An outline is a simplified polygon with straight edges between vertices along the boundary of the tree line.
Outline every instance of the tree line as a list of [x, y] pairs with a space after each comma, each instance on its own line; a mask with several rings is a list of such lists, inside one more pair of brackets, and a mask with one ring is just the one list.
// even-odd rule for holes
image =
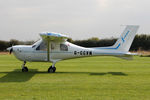
[[[96, 37], [92, 37], [92, 38], [85, 40], [73, 40], [70, 38], [67, 40], [70, 42], [80, 46], [87, 47], [98, 47], [111, 46], [115, 43], [117, 39], [116, 38], [108, 39], [100, 39]], [[147, 35], [144, 34], [140, 35], [136, 35], [131, 47], [130, 50], [131, 51], [143, 50], [148, 51], [150, 50], [150, 35]], [[14, 45], [30, 45], [34, 43], [36, 41], [20, 41], [13, 39], [9, 41], [4, 41], [0, 40], [0, 51], [6, 51], [7, 48]]]
[[[69, 39], [67, 40], [77, 45], [85, 47], [97, 47], [112, 46], [117, 40], [117, 38], [107, 39], [100, 39], [96, 37], [91, 38], [86, 40], [75, 40], [75, 41], [71, 39]], [[150, 35], [143, 34], [141, 35], [136, 35], [134, 40], [131, 46], [130, 51], [135, 51], [142, 50], [149, 51], [150, 49]]]
[[34, 41], [20, 41], [13, 39], [9, 40], [11, 41], [6, 41], [0, 40], [0, 51], [6, 51], [7, 48], [15, 45], [30, 45], [34, 43]]

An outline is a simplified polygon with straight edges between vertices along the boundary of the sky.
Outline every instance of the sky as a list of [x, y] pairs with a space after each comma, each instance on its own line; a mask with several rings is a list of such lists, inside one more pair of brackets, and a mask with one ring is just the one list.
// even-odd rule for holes
[[44, 32], [55, 32], [62, 33], [70, 37], [75, 40], [87, 39], [92, 37], [105, 38], [119, 37], [121, 33], [125, 27], [125, 25], [140, 25], [140, 30], [139, 28], [138, 34], [150, 34], [150, 0], [0, 0], [0, 40], [5, 40], [7, 41], [11, 39], [15, 39], [23, 41], [30, 40], [36, 40], [40, 38], [39, 33]]

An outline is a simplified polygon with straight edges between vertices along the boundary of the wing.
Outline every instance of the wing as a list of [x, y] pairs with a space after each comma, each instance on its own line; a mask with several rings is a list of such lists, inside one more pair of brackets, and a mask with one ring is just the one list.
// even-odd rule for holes
[[55, 33], [51, 32], [52, 33], [46, 32], [48, 33], [40, 33], [40, 37], [41, 36], [43, 40], [48, 41], [54, 41], [59, 42], [64, 41], [68, 38], [70, 37], [67, 36], [59, 33]]

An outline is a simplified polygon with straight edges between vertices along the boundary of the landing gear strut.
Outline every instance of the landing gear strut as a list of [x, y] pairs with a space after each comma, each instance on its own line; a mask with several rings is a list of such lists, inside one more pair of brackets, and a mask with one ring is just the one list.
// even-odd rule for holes
[[53, 65], [48, 68], [48, 73], [55, 73], [56, 69], [55, 65], [56, 63], [54, 61]]
[[25, 66], [26, 62], [25, 60], [22, 66], [22, 72], [28, 72], [28, 68]]

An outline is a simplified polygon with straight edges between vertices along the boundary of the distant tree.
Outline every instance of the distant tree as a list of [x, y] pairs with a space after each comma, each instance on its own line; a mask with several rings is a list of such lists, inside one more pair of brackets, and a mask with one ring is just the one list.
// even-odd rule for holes
[[150, 50], [150, 35], [143, 34], [141, 35], [136, 35], [130, 50], [132, 50], [136, 51], [140, 49], [141, 50]]
[[31, 45], [35, 43], [35, 41], [26, 41], [22, 43], [25, 45]]
[[99, 41], [99, 38], [95, 37], [91, 37], [93, 38], [89, 38], [88, 41]]
[[67, 41], [73, 43], [73, 42], [72, 38], [68, 38]]
[[9, 43], [5, 41], [0, 41], [0, 51], [5, 51], [6, 48], [9, 47]]
[[18, 40], [12, 39], [9, 41], [10, 46], [21, 44]]

